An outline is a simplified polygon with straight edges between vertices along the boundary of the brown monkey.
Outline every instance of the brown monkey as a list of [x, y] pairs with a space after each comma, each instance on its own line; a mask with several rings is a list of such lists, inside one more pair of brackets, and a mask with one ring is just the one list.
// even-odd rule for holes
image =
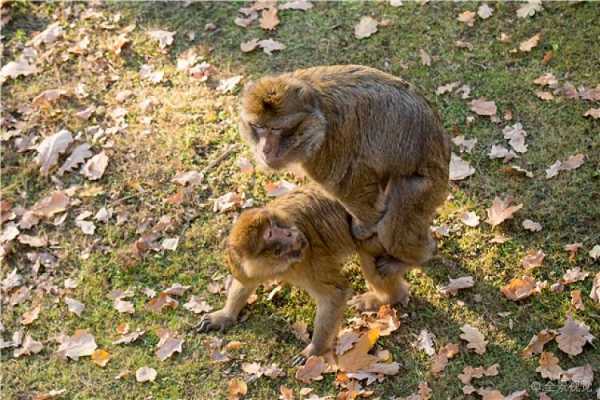
[[327, 197], [318, 188], [310, 186], [290, 193], [271, 202], [264, 207], [243, 212], [233, 226], [227, 241], [227, 263], [234, 278], [229, 290], [224, 308], [205, 316], [198, 325], [199, 331], [224, 330], [236, 323], [237, 317], [251, 295], [259, 284], [268, 280], [278, 279], [304, 289], [315, 299], [317, 307], [312, 341], [302, 352], [302, 356], [321, 355], [331, 350], [351, 290], [341, 271], [344, 263], [354, 252], [359, 251], [363, 273], [372, 290], [370, 294], [371, 304], [367, 304], [368, 298], [362, 298], [362, 305], [375, 307], [385, 303], [393, 304], [407, 299], [406, 283], [401, 279], [382, 279], [377, 272], [373, 262], [374, 256], [384, 251], [376, 240], [372, 244], [367, 241], [358, 248], [351, 234], [350, 217], [339, 203]]
[[300, 168], [334, 198], [339, 200], [352, 217], [352, 234], [358, 239], [365, 239], [375, 234], [388, 254], [378, 258], [377, 264], [381, 272], [394, 272], [425, 263], [435, 252], [435, 243], [429, 230], [436, 208], [442, 204], [447, 194], [450, 153], [449, 140], [437, 114], [415, 88], [401, 79], [372, 68], [354, 65], [316, 67], [275, 76], [267, 76], [248, 86], [243, 93], [240, 126], [241, 135], [251, 145], [258, 160], [272, 169]]

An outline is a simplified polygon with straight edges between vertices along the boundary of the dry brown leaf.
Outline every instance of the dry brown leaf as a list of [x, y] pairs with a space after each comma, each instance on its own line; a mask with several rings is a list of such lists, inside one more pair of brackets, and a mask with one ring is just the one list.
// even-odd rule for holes
[[453, 181], [462, 180], [474, 174], [475, 170], [468, 162], [462, 159], [454, 153], [452, 153], [450, 163], [449, 179]]
[[452, 296], [457, 294], [459, 290], [474, 287], [474, 280], [472, 276], [465, 276], [461, 277], [455, 279], [449, 278], [449, 282], [448, 285], [441, 287], [439, 290], [440, 293], [446, 296]]
[[438, 87], [436, 90], [436, 95], [440, 95], [451, 92], [452, 91], [460, 85], [460, 81], [456, 81]]
[[532, 232], [538, 232], [542, 230], [542, 225], [529, 219], [525, 219], [522, 223], [523, 228]]
[[135, 312], [133, 303], [131, 302], [119, 299], [115, 299], [113, 302], [113, 306], [118, 312], [123, 313], [127, 313], [132, 314]]
[[50, 89], [44, 91], [35, 97], [32, 101], [32, 106], [39, 108], [46, 108], [51, 106], [55, 102], [61, 98], [67, 96], [67, 91], [62, 89]]
[[159, 341], [157, 344], [155, 354], [160, 361], [163, 361], [172, 356], [176, 352], [182, 353], [182, 347], [184, 340], [177, 336], [176, 333], [171, 331], [167, 329], [159, 329], [157, 333], [159, 337]]
[[538, 45], [541, 38], [541, 34], [539, 33], [520, 43], [519, 48], [520, 52], [529, 52]]
[[469, 104], [470, 109], [478, 115], [485, 116], [492, 116], [496, 115], [497, 109], [496, 105], [494, 101], [488, 101], [484, 98], [479, 98], [475, 100], [472, 100]]
[[273, 197], [279, 197], [284, 195], [292, 191], [298, 186], [285, 180], [282, 180], [277, 182], [268, 182], [265, 186], [266, 192], [268, 196]]
[[549, 101], [554, 99], [554, 95], [550, 92], [546, 91], [536, 91], [535, 94], [538, 98], [545, 101]]
[[523, 153], [527, 152], [527, 146], [525, 143], [525, 138], [527, 134], [523, 127], [521, 123], [517, 123], [511, 126], [506, 126], [503, 130], [503, 135], [505, 139], [509, 140], [509, 144], [515, 151], [519, 153]]
[[173, 43], [176, 31], [171, 32], [163, 30], [154, 30], [147, 33], [153, 39], [158, 41], [160, 49], [164, 49], [169, 46]]
[[593, 245], [595, 246], [591, 249], [589, 253], [588, 253], [591, 258], [595, 260], [599, 258], [600, 256], [600, 245]]
[[434, 374], [438, 374], [444, 370], [448, 363], [448, 360], [454, 357], [459, 351], [459, 345], [452, 343], [447, 343], [444, 347], [440, 348], [438, 352], [432, 359], [431, 372]]
[[375, 356], [368, 354], [369, 350], [374, 346], [379, 336], [379, 329], [375, 328], [363, 334], [353, 347], [340, 356], [338, 358], [337, 363], [340, 370], [346, 372], [355, 372], [369, 368], [372, 364], [376, 363], [378, 359]]
[[501, 158], [505, 159], [502, 161], [507, 162], [517, 157], [516, 153], [515, 153], [511, 150], [506, 149], [503, 145], [497, 145], [493, 144], [488, 155], [491, 159], [496, 159]]
[[310, 341], [310, 337], [307, 330], [307, 326], [306, 322], [302, 321], [295, 321], [291, 326], [292, 332], [297, 339], [305, 343], [307, 343]]
[[51, 44], [64, 34], [64, 31], [59, 22], [55, 22], [47, 27], [45, 30], [36, 35], [33, 39], [27, 43], [37, 47], [43, 44]]
[[85, 164], [81, 171], [84, 176], [91, 180], [96, 180], [100, 179], [103, 175], [108, 165], [108, 157], [104, 152], [100, 152], [102, 153], [97, 154], [88, 160]]
[[557, 86], [558, 85], [558, 81], [555, 76], [551, 73], [545, 73], [533, 81], [533, 83], [542, 86], [549, 86], [552, 88]]
[[250, 52], [256, 49], [259, 45], [259, 39], [251, 39], [250, 41], [244, 42], [240, 44], [240, 50], [245, 53]]
[[133, 342], [146, 333], [142, 330], [137, 330], [135, 331], [124, 335], [118, 339], [112, 342], [112, 344], [128, 344]]
[[322, 380], [323, 378], [322, 373], [326, 370], [327, 366], [323, 358], [316, 356], [310, 356], [307, 360], [303, 366], [299, 367], [296, 373], [295, 378], [304, 383], [309, 383], [314, 380]]
[[234, 192], [230, 192], [221, 196], [214, 200], [213, 211], [216, 212], [223, 212], [231, 210], [237, 208], [241, 207], [243, 200], [242, 196], [238, 193]]
[[261, 12], [260, 24], [261, 28], [267, 30], [274, 30], [277, 25], [278, 25], [280, 21], [277, 15], [278, 10], [274, 7], [266, 9]]
[[464, 23], [468, 26], [472, 27], [474, 24], [476, 13], [472, 11], [466, 11], [462, 12], [457, 18], [457, 20]]
[[419, 51], [420, 61], [421, 59], [421, 64], [425, 66], [431, 66], [432, 60], [431, 56], [423, 49], [420, 49]]
[[242, 379], [238, 378], [233, 378], [228, 381], [228, 400], [239, 400], [247, 394], [247, 385]]
[[84, 162], [88, 158], [92, 156], [92, 152], [90, 150], [91, 146], [87, 143], [83, 143], [74, 148], [70, 155], [65, 161], [59, 169], [57, 173], [60, 176], [69, 171], [73, 169]]
[[520, 8], [517, 10], [517, 14], [518, 18], [523, 18], [532, 17], [535, 13], [543, 10], [542, 4], [542, 0], [528, 0], [527, 2], [522, 4]]
[[494, 227], [500, 224], [504, 221], [513, 217], [513, 214], [522, 208], [524, 204], [519, 204], [511, 207], [513, 201], [511, 197], [506, 197], [504, 200], [499, 197], [495, 197], [491, 207], [487, 211], [488, 219], [485, 221]]
[[48, 242], [48, 241], [47, 237], [43, 236], [33, 236], [24, 234], [20, 234], [18, 237], [18, 241], [23, 244], [25, 244], [32, 247], [43, 247], [47, 246]]
[[272, 39], [264, 39], [266, 40], [261, 40], [258, 42], [258, 46], [262, 48], [264, 52], [268, 55], [272, 55], [273, 50], [274, 51], [278, 51], [283, 50], [287, 47], [285, 45], [279, 42]]
[[279, 4], [279, 9], [282, 10], [287, 10], [285, 9], [294, 10], [300, 10], [305, 11], [313, 8], [313, 5], [310, 1], [306, 0], [292, 0], [280, 5]]
[[190, 184], [190, 186], [194, 186], [199, 185], [204, 181], [204, 175], [197, 171], [191, 171], [183, 172], [176, 175], [172, 180], [172, 181], [177, 183], [183, 186]]
[[594, 119], [600, 119], [600, 108], [590, 108], [582, 115], [585, 117], [590, 117]]
[[192, 295], [188, 302], [183, 305], [184, 308], [196, 314], [205, 313], [209, 312], [214, 308], [199, 296]]
[[532, 337], [530, 341], [526, 347], [522, 350], [521, 355], [522, 357], [527, 358], [531, 357], [534, 354], [538, 354], [542, 353], [544, 345], [554, 339], [556, 335], [556, 331], [544, 329]]
[[435, 354], [435, 348], [434, 343], [435, 339], [435, 335], [430, 332], [426, 329], [422, 329], [418, 335], [416, 344], [414, 345], [417, 349], [422, 351], [426, 353], [427, 355], [432, 356]]
[[583, 154], [577, 154], [571, 156], [566, 160], [562, 162], [561, 166], [561, 170], [565, 170], [568, 171], [573, 170], [578, 168], [583, 164], [585, 159], [585, 155]]
[[82, 303], [75, 299], [68, 297], [64, 297], [64, 301], [68, 308], [68, 311], [73, 313], [80, 317], [82, 312], [85, 308], [85, 304]]
[[93, 362], [101, 367], [105, 367], [110, 359], [110, 355], [107, 351], [102, 349], [98, 349], [93, 352], [91, 356], [91, 359]]
[[64, 129], [44, 139], [37, 148], [38, 153], [35, 159], [36, 163], [40, 166], [40, 171], [43, 176], [47, 176], [51, 167], [53, 167], [58, 161], [59, 154], [64, 152], [72, 142], [73, 138], [70, 132]]
[[501, 288], [501, 292], [505, 295], [504, 296], [511, 300], [516, 301], [524, 299], [530, 296], [535, 293], [539, 293], [540, 290], [535, 279], [529, 276], [525, 276], [522, 278], [513, 278], [508, 284]]
[[471, 227], [477, 227], [481, 221], [475, 212], [464, 212], [460, 217], [460, 221], [464, 224]]
[[493, 13], [493, 9], [486, 4], [485, 3], [481, 5], [480, 5], [477, 12], [478, 16], [483, 19], [487, 19], [491, 17]]
[[468, 324], [466, 324], [461, 327], [461, 331], [464, 333], [460, 335], [460, 338], [468, 342], [467, 348], [472, 349], [478, 354], [483, 354], [486, 352], [486, 348], [487, 342], [484, 338], [483, 334], [475, 327]]
[[561, 283], [564, 285], [573, 283], [584, 280], [589, 276], [589, 272], [583, 271], [582, 271], [580, 267], [574, 267], [576, 268], [569, 269], [567, 270], [561, 279]]
[[136, 381], [141, 383], [150, 381], [151, 382], [152, 382], [156, 379], [157, 373], [155, 369], [148, 367], [141, 367], [135, 372]]
[[586, 365], [578, 367], [571, 368], [563, 372], [563, 377], [562, 375], [561, 381], [566, 382], [570, 381], [571, 382], [578, 386], [586, 389], [591, 387], [594, 378], [593, 369], [590, 364], [586, 364]]
[[460, 151], [469, 153], [472, 151], [478, 140], [474, 138], [469, 140], [465, 139], [464, 135], [460, 135], [461, 136], [453, 137], [452, 141], [455, 145], [459, 146]]
[[545, 257], [545, 253], [541, 250], [537, 250], [531, 249], [525, 255], [521, 262], [524, 268], [528, 271], [537, 267], [541, 266]]
[[57, 356], [63, 359], [70, 358], [76, 362], [81, 356], [90, 356], [93, 354], [97, 347], [94, 337], [85, 330], [76, 330], [73, 336], [64, 336], [60, 338], [60, 345], [56, 352]]
[[153, 298], [144, 306], [148, 309], [154, 312], [161, 312], [165, 308], [176, 308], [178, 304], [178, 301], [171, 297], [167, 294], [163, 292], [156, 297]]
[[471, 383], [472, 379], [477, 378], [481, 378], [485, 376], [498, 376], [498, 370], [499, 364], [494, 364], [487, 368], [467, 366], [463, 368], [463, 372], [457, 376], [463, 384], [467, 385]]
[[580, 354], [583, 350], [583, 348], [587, 342], [591, 343], [594, 337], [590, 332], [589, 327], [583, 323], [573, 319], [571, 315], [568, 315], [564, 326], [558, 330], [559, 333], [555, 339], [558, 344], [559, 349], [560, 349], [567, 354], [574, 356]]
[[571, 306], [575, 308], [577, 310], [583, 310], [586, 308], [585, 307], [582, 301], [582, 295], [581, 290], [574, 290], [572, 291], [571, 292]]
[[554, 380], [560, 380], [563, 371], [559, 364], [559, 359], [555, 355], [550, 352], [542, 352], [539, 361], [539, 365], [536, 369], [536, 372], [539, 372], [543, 378]]
[[9, 78], [16, 78], [20, 76], [25, 76], [35, 74], [39, 71], [35, 65], [35, 63], [32, 63], [27, 57], [21, 56], [15, 61], [9, 62], [3, 66], [0, 71], [0, 83], [4, 82]]
[[378, 22], [373, 18], [369, 16], [363, 16], [355, 27], [354, 30], [354, 34], [356, 38], [361, 39], [369, 37], [377, 32], [377, 28]]
[[590, 298], [598, 303], [600, 303], [600, 272], [598, 272], [595, 276], [593, 282], [592, 288], [589, 296]]
[[14, 350], [13, 356], [16, 358], [33, 354], [39, 353], [44, 347], [42, 343], [33, 339], [29, 334], [27, 334], [21, 345], [21, 347]]
[[41, 311], [41, 304], [38, 305], [25, 312], [22, 316], [20, 322], [23, 325], [29, 325], [38, 319], [40, 311]]

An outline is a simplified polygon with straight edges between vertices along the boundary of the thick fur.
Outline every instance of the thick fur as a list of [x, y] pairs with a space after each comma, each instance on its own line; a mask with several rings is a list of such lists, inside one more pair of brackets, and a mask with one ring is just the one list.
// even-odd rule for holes
[[[375, 269], [374, 257], [384, 252], [378, 241], [357, 243], [352, 236], [349, 216], [338, 202], [327, 197], [315, 186], [308, 186], [276, 199], [263, 208], [245, 211], [233, 226], [228, 241], [228, 265], [234, 277], [233, 283], [229, 290], [226, 304], [223, 309], [207, 315], [200, 325], [200, 330], [225, 329], [234, 324], [248, 298], [259, 284], [267, 280], [278, 279], [306, 290], [316, 301], [317, 306], [312, 343], [302, 352], [306, 356], [330, 352], [339, 327], [344, 310], [351, 292], [349, 284], [342, 274], [342, 267], [350, 256], [358, 252], [363, 272], [371, 291], [353, 301], [358, 308], [377, 308], [382, 304], [403, 302], [408, 294], [405, 283], [401, 277], [382, 279]], [[285, 229], [299, 232], [298, 238], [303, 241], [301, 257], [290, 261], [286, 257], [273, 255], [265, 246], [263, 233], [273, 222]]]
[[399, 265], [414, 266], [424, 264], [433, 254], [436, 246], [429, 231], [436, 208], [442, 204], [447, 195], [450, 150], [449, 139], [437, 114], [413, 86], [398, 78], [375, 69], [362, 66], [349, 65], [310, 68], [276, 76], [262, 78], [248, 87], [243, 94], [240, 127], [241, 134], [253, 148], [259, 160], [264, 159], [257, 146], [259, 139], [253, 126], [273, 128], [283, 132], [280, 158], [271, 161], [270, 167], [278, 169], [297, 164], [332, 197], [340, 201], [353, 218], [353, 234], [361, 240], [375, 234], [387, 252], [400, 261]]

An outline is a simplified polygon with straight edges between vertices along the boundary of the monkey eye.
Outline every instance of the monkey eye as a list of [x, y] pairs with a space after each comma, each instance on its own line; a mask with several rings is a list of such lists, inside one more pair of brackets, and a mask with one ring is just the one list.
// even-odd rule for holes
[[283, 129], [279, 128], [280, 129], [273, 129], [270, 131], [274, 134], [278, 135], [282, 133]]

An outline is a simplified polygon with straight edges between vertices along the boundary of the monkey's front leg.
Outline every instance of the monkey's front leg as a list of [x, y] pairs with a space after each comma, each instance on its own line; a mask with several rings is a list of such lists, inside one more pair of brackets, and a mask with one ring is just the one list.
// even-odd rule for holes
[[248, 299], [256, 289], [257, 284], [244, 284], [234, 278], [228, 292], [226, 303], [223, 309], [205, 315], [196, 327], [197, 332], [206, 332], [216, 330], [222, 332], [234, 325], [237, 321], [238, 315], [246, 304]]
[[322, 290], [311, 293], [317, 304], [317, 309], [314, 324], [313, 336], [310, 344], [305, 347], [301, 354], [295, 357], [292, 362], [293, 365], [299, 365], [305, 362], [307, 358], [314, 355], [319, 356], [323, 356], [333, 350], [333, 344], [340, 327], [347, 300], [350, 296], [350, 288], [340, 288], [333, 286], [328, 286]]
[[360, 190], [347, 196], [342, 196], [337, 198], [352, 217], [351, 229], [353, 237], [359, 240], [365, 240], [371, 237], [377, 233], [377, 225], [385, 213], [385, 203], [386, 193], [381, 189], [379, 185], [374, 184], [370, 185], [366, 185]]

